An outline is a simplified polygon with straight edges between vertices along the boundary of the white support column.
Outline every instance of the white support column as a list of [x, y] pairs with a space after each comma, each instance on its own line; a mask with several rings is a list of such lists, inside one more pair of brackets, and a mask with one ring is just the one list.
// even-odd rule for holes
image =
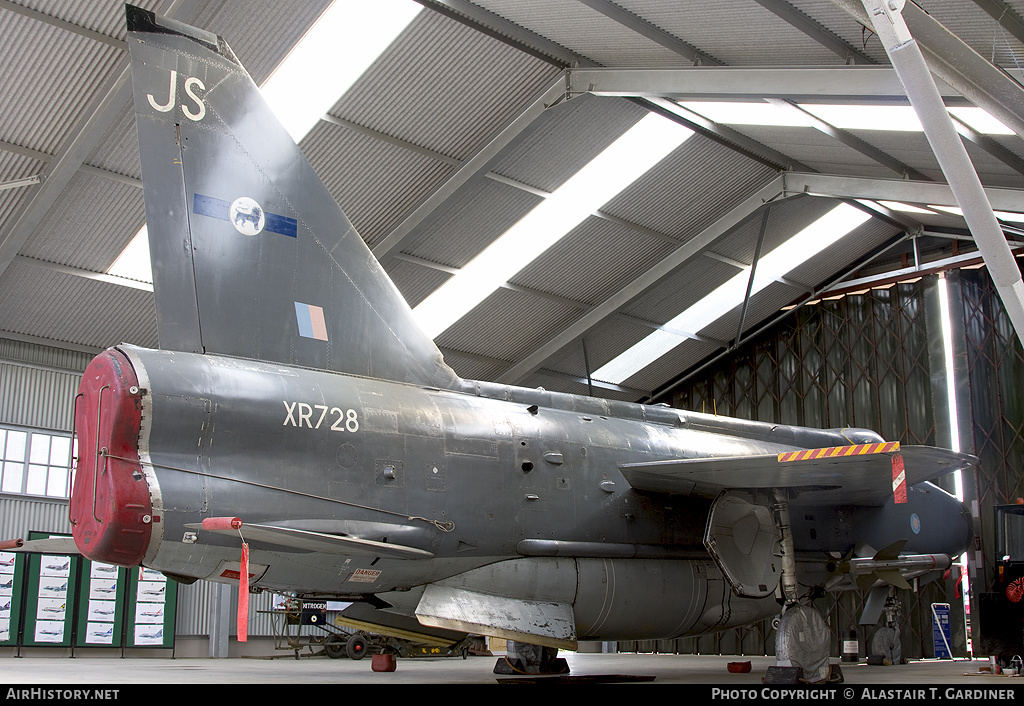
[[232, 595], [233, 587], [224, 583], [210, 582], [210, 609], [208, 630], [209, 634], [209, 658], [227, 658], [229, 654], [229, 645]]
[[906, 0], [861, 0], [920, 121], [928, 140], [987, 266], [1019, 339], [1024, 341], [1024, 285], [1017, 265], [994, 214], [976, 171], [945, 107], [921, 51], [906, 25], [901, 13]]

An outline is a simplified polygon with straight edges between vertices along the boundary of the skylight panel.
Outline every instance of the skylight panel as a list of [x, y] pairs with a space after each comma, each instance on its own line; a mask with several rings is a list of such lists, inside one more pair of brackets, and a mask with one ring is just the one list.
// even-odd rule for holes
[[[919, 120], [912, 106], [836, 104], [800, 104], [795, 107], [782, 100], [767, 99], [763, 101], [725, 102], [705, 101], [665, 102], [666, 107], [681, 106], [680, 114], [689, 111], [721, 124], [737, 125], [788, 127], [811, 127], [822, 129], [822, 122], [834, 128], [888, 131], [924, 132]], [[994, 135], [1014, 135], [1013, 131], [981, 108], [973, 107], [951, 107], [949, 113], [979, 133]]]
[[319, 18], [260, 89], [263, 95], [297, 144], [408, 25], [422, 8], [409, 0], [376, 0], [371, 3], [336, 0]]
[[877, 203], [887, 208], [895, 211], [929, 215], [936, 215], [934, 211], [909, 204], [893, 201], [879, 200]]
[[[371, 3], [335, 0], [295, 46], [261, 88], [263, 96], [296, 143], [300, 142], [324, 115], [407, 26], [423, 7], [411, 0], [376, 0]], [[111, 267], [107, 273], [151, 283], [153, 279], [149, 257], [147, 230], [144, 225]]]
[[461, 270], [416, 307], [414, 313], [422, 329], [428, 336], [435, 338], [608, 201], [659, 162], [694, 133], [685, 127], [655, 114], [648, 114], [496, 240]]
[[[998, 220], [1013, 222], [1024, 222], [1024, 213], [1011, 212], [995, 210], [993, 212]], [[930, 205], [929, 207], [952, 215], [963, 216], [962, 208], [949, 206]]]
[[981, 108], [975, 107], [952, 107], [947, 110], [957, 118], [981, 134], [997, 135], [1014, 135], [1015, 133], [1000, 121]]
[[149, 283], [153, 282], [147, 229], [145, 224], [107, 271], [108, 274]]
[[801, 104], [801, 107], [836, 128], [849, 129], [918, 132], [924, 132], [919, 120], [912, 106], [842, 105]]
[[718, 123], [737, 125], [790, 127], [815, 127], [814, 119], [786, 104], [778, 102], [769, 103], [759, 101], [757, 102], [681, 102], [680, 106]]
[[[751, 289], [752, 297], [774, 282], [830, 246], [870, 218], [868, 214], [848, 204], [841, 204], [762, 257], [758, 263]], [[742, 303], [750, 276], [749, 266], [665, 324], [666, 328], [698, 333]], [[619, 384], [668, 353], [687, 339], [658, 329], [593, 373], [592, 378]]]

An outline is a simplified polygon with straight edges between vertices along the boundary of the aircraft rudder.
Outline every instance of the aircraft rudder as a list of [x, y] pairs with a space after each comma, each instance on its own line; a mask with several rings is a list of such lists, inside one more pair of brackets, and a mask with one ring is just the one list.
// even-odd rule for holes
[[457, 379], [433, 343], [420, 330], [407, 303], [363, 241], [222, 38], [135, 9], [129, 11], [133, 80], [162, 347], [238, 356], [441, 387], [449, 387]]

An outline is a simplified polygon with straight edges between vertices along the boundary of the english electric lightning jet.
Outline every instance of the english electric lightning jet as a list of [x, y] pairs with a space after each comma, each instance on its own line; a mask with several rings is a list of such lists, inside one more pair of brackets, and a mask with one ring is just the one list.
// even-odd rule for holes
[[487, 634], [546, 648], [574, 648], [580, 640], [660, 639], [703, 634], [760, 620], [805, 600], [811, 588], [885, 587], [938, 577], [971, 540], [971, 519], [959, 501], [928, 481], [973, 464], [973, 457], [929, 447], [901, 446], [865, 429], [817, 429], [748, 421], [459, 378], [417, 325], [409, 307], [268, 106], [222, 37], [129, 6], [128, 34], [160, 339], [158, 351], [122, 344], [97, 355], [83, 375], [75, 419], [79, 456], [70, 512], [76, 548], [93, 561], [152, 568], [178, 580], [208, 579], [317, 599], [353, 601], [434, 628]]

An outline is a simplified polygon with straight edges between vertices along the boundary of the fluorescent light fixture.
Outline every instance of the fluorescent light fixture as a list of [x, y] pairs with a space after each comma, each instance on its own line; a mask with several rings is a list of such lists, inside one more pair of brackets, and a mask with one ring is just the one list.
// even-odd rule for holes
[[922, 132], [923, 128], [913, 108], [908, 106], [847, 105], [800, 104], [802, 108], [835, 127], [845, 129]]
[[[375, 0], [371, 3], [348, 0], [335, 0], [307, 32], [262, 86], [261, 91], [268, 104], [296, 143], [300, 142], [323, 116], [408, 25], [423, 8], [411, 0]], [[107, 273], [152, 283], [153, 279], [148, 252], [148, 235], [144, 225]]]
[[414, 313], [423, 331], [434, 339], [594, 212], [659, 162], [694, 133], [686, 128], [655, 114], [648, 114], [532, 210], [415, 308]]
[[1014, 135], [1015, 133], [1000, 121], [981, 108], [975, 107], [951, 107], [947, 110], [961, 121], [979, 133], [993, 135]]
[[[955, 391], [954, 374], [954, 363], [948, 285], [944, 273], [940, 271], [938, 281], [938, 290], [943, 341], [944, 361], [946, 372], [946, 390], [950, 431], [950, 448], [955, 451], [960, 451], [958, 409]], [[956, 471], [957, 498], [963, 501], [961, 471]]]
[[[775, 281], [833, 244], [870, 218], [868, 214], [848, 204], [841, 204], [759, 259], [751, 291], [752, 297]], [[750, 267], [739, 273], [665, 324], [667, 328], [697, 333], [742, 303], [750, 276]], [[661, 330], [657, 330], [593, 373], [592, 378], [620, 384], [688, 339]]]

